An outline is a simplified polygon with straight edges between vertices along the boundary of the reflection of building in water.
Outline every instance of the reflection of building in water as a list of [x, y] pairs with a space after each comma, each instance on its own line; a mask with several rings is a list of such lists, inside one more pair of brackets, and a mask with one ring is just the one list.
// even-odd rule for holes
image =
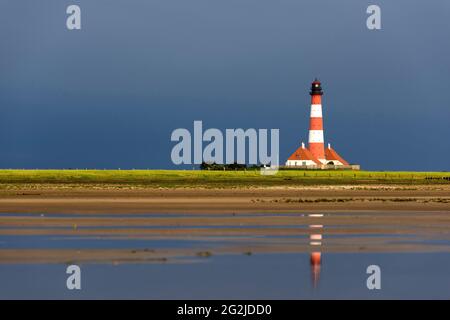
[[310, 255], [311, 272], [312, 280], [313, 287], [316, 288], [318, 284], [320, 276], [321, 262], [321, 252], [312, 252]]
[[[321, 265], [321, 256], [320, 247], [322, 244], [322, 235], [323, 225], [319, 224], [313, 224], [308, 227], [313, 231], [310, 235], [310, 246], [314, 248], [310, 255], [310, 259], [312, 282], [313, 288], [317, 288], [320, 277]], [[323, 217], [323, 214], [310, 214], [309, 217], [315, 218], [319, 218]]]

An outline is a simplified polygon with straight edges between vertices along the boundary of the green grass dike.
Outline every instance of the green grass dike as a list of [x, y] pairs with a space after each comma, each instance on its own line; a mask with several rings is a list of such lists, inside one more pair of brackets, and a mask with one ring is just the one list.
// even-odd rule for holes
[[1, 187], [28, 184], [83, 185], [119, 185], [158, 188], [193, 187], [216, 188], [251, 187], [269, 187], [325, 185], [398, 184], [403, 185], [450, 184], [450, 172], [414, 172], [327, 170], [280, 170], [276, 175], [263, 175], [257, 170], [235, 171], [169, 170], [13, 170], [0, 170], [0, 183]]

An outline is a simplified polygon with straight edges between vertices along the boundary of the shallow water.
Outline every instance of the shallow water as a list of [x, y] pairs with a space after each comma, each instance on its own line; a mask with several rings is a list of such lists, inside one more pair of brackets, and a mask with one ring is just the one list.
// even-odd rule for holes
[[[198, 263], [174, 264], [93, 264], [81, 265], [82, 275], [82, 290], [68, 291], [65, 286], [66, 276], [66, 265], [0, 265], [0, 298], [62, 298], [67, 299], [92, 298], [207, 299], [272, 299], [349, 298], [380, 299], [380, 298], [445, 299], [450, 298], [450, 255], [441, 253], [377, 254], [323, 254], [319, 281], [314, 289], [311, 273], [309, 254], [265, 254], [249, 256], [239, 255], [229, 255], [206, 258]], [[368, 290], [366, 284], [366, 267], [373, 264], [379, 265], [382, 271], [381, 290]]]
[[[42, 215], [20, 214], [3, 214], [0, 219], [0, 299], [23, 298], [132, 298], [175, 299], [282, 299], [360, 298], [367, 299], [391, 298], [450, 299], [450, 231], [447, 213], [383, 213], [309, 214], [262, 214], [232, 215], [125, 215], [95, 215], [96, 220], [83, 220], [87, 215], [45, 215], [44, 226], [39, 219]], [[79, 264], [82, 272], [82, 290], [67, 290], [66, 285], [66, 269], [69, 264]], [[381, 268], [381, 290], [369, 290], [366, 283], [368, 276], [366, 270], [372, 264]], [[207, 218], [205, 224], [197, 224], [199, 218]], [[135, 224], [141, 218], [144, 225]], [[81, 224], [74, 229], [72, 223]]]

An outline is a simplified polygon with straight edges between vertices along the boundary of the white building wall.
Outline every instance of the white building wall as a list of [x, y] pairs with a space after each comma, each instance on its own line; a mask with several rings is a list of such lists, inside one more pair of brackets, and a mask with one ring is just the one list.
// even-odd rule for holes
[[310, 160], [289, 160], [286, 162], [286, 166], [314, 166], [317, 164], [314, 161]]

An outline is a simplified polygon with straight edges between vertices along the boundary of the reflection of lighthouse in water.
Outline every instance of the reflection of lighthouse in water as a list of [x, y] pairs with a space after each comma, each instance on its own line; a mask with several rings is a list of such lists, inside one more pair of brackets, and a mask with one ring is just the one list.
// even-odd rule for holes
[[[321, 267], [321, 254], [320, 247], [322, 244], [322, 235], [323, 225], [319, 224], [312, 224], [308, 226], [312, 232], [310, 235], [310, 245], [313, 250], [311, 251], [310, 258], [311, 272], [313, 288], [317, 287], [319, 282]], [[309, 217], [314, 218], [319, 218], [323, 217], [323, 214], [310, 214]]]

